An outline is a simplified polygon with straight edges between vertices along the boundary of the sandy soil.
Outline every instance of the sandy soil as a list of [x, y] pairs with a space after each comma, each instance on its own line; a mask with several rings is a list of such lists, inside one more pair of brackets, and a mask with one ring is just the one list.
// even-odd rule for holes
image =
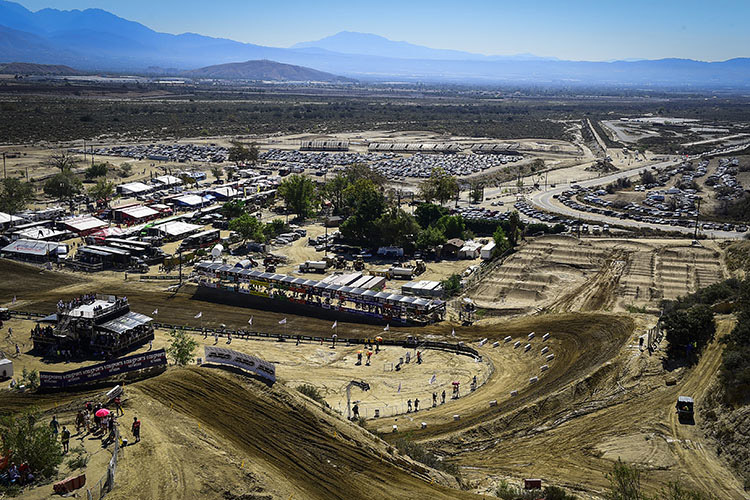
[[690, 240], [663, 240], [651, 239], [627, 240], [604, 238], [589, 238], [579, 239], [569, 236], [543, 236], [530, 241], [487, 276], [470, 295], [479, 306], [508, 313], [516, 313], [542, 309], [555, 310], [623, 310], [631, 305], [654, 307], [663, 299], [673, 299], [724, 279], [725, 271], [721, 264], [721, 249], [709, 241], [702, 246], [692, 246]]
[[[699, 402], [716, 375], [723, 344], [714, 341], [696, 368], [664, 371], [659, 350], [653, 357], [638, 350], [638, 338], [654, 322], [652, 316], [572, 312], [559, 312], [509, 320], [490, 316], [470, 327], [455, 326], [457, 339], [473, 344], [487, 337], [488, 341], [479, 351], [494, 371], [476, 391], [434, 409], [371, 420], [366, 424], [391, 442], [406, 434], [460, 467], [464, 479], [471, 481], [476, 492], [488, 491], [500, 478], [542, 477], [546, 484], [560, 484], [589, 495], [601, 495], [614, 457], [619, 456], [648, 468], [643, 485], [652, 492], [674, 479], [728, 499], [745, 498], [741, 486], [696, 427], [677, 424], [673, 408], [677, 395], [690, 394]], [[234, 341], [230, 345], [278, 361], [282, 383], [270, 389], [252, 381], [207, 368], [169, 370], [166, 374], [130, 386], [127, 412], [135, 410], [145, 422], [144, 438], [154, 440], [154, 447], [134, 446], [126, 457], [131, 473], [118, 486], [123, 497], [152, 497], [160, 487], [165, 497], [177, 498], [180, 491], [199, 491], [205, 498], [218, 498], [228, 489], [279, 498], [348, 498], [388, 496], [416, 498], [464, 494], [429, 484], [425, 471], [391, 456], [386, 445], [340, 419], [334, 411], [329, 415], [283, 387], [311, 379], [319, 382], [335, 410], [342, 395], [342, 384], [351, 376], [373, 382], [373, 394], [384, 402], [401, 376], [402, 389], [422, 391], [437, 366], [463, 378], [485, 366], [454, 356], [443, 358], [428, 352], [423, 366], [383, 373], [381, 358], [369, 368], [352, 366], [352, 350], [339, 346], [335, 351], [319, 345], [283, 346], [274, 342]], [[96, 279], [83, 283], [66, 274], [51, 273], [0, 261], [0, 272], [46, 280], [48, 288], [25, 292], [15, 306], [27, 310], [46, 310], [58, 299], [92, 288], [129, 295], [135, 311], [149, 312], [158, 306], [160, 320], [181, 324], [240, 327], [254, 314], [254, 326], [269, 332], [278, 331], [280, 315], [190, 300], [189, 295], [164, 293], [160, 287]], [[694, 251], [669, 240], [644, 240], [636, 242], [613, 242], [600, 247], [591, 243], [593, 253], [602, 248], [624, 252], [650, 251], [660, 260], [671, 252]], [[330, 335], [331, 322], [289, 315], [288, 331]], [[339, 336], [370, 337], [382, 333], [382, 328], [341, 323]], [[450, 338], [450, 323], [419, 328], [420, 337]], [[0, 405], [10, 410], [28, 404], [26, 397], [1, 392]], [[74, 396], [62, 394], [35, 398], [35, 403], [47, 409]], [[596, 293], [580, 303], [569, 302], [571, 309], [595, 307]], [[14, 287], [0, 283], [0, 300], [10, 300]], [[167, 464], [142, 477], [143, 463]], [[718, 338], [730, 330], [732, 320], [720, 319]], [[414, 330], [394, 328], [387, 334], [398, 338]], [[202, 467], [186, 456], [210, 460], [212, 467]], [[531, 344], [529, 352], [512, 347], [516, 340]], [[549, 362], [540, 354], [543, 346], [556, 356]], [[382, 352], [384, 358], [401, 357], [399, 350]], [[197, 309], [204, 311], [202, 322], [193, 318]], [[666, 377], [677, 379], [676, 386], [666, 386]], [[660, 281], [672, 271], [663, 266]], [[548, 331], [552, 335], [546, 343], [540, 336]], [[354, 398], [369, 396], [353, 389]], [[537, 336], [529, 342], [526, 335], [533, 331]], [[599, 271], [589, 270], [595, 276], [607, 276]], [[242, 460], [250, 472], [242, 474]], [[507, 334], [513, 342], [502, 342]], [[397, 424], [399, 433], [389, 432]]]

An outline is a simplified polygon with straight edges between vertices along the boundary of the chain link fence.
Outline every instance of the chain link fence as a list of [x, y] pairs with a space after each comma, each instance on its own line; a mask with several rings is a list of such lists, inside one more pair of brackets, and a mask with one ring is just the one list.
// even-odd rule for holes
[[114, 487], [116, 472], [118, 461], [122, 456], [123, 451], [120, 442], [120, 436], [119, 429], [116, 425], [115, 430], [115, 436], [113, 454], [110, 460], [105, 473], [92, 487], [86, 489], [86, 496], [87, 500], [98, 500], [105, 497]]

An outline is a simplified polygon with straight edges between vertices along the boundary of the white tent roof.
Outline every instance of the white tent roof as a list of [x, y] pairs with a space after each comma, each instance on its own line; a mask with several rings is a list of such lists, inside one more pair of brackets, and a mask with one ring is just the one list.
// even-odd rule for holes
[[65, 231], [60, 231], [45, 227], [35, 227], [31, 228], [28, 228], [21, 231], [13, 232], [19, 239], [42, 240], [66, 234], [68, 233]]
[[[35, 255], [39, 256], [58, 252], [63, 253], [67, 253], [67, 245], [57, 243], [34, 240], [18, 239], [0, 250], [4, 252], [29, 255]], [[59, 248], [63, 251], [58, 250]]]
[[228, 187], [221, 187], [213, 189], [208, 192], [214, 193], [227, 198], [233, 197], [237, 195], [238, 191], [232, 187], [226, 186]]
[[163, 175], [165, 176], [160, 176], [153, 179], [157, 183], [169, 186], [170, 185], [179, 185], [183, 182], [178, 178], [174, 176], [168, 175]]
[[77, 232], [81, 232], [107, 226], [107, 223], [93, 216], [82, 216], [60, 221], [66, 226]]
[[153, 187], [140, 182], [130, 182], [118, 186], [118, 189], [120, 192], [137, 194], [146, 192], [151, 191]]
[[203, 226], [188, 223], [181, 221], [171, 221], [154, 226], [155, 229], [170, 236], [181, 236], [198, 230]]
[[0, 224], [5, 224], [13, 222], [15, 222], [23, 220], [22, 218], [11, 215], [6, 213], [0, 212]]
[[137, 219], [141, 219], [154, 216], [159, 214], [159, 212], [149, 207], [145, 206], [132, 206], [121, 209], [117, 209], [117, 211], [132, 218]]
[[199, 206], [207, 201], [202, 197], [198, 195], [193, 194], [189, 194], [174, 198], [175, 201], [185, 205], [192, 206]]

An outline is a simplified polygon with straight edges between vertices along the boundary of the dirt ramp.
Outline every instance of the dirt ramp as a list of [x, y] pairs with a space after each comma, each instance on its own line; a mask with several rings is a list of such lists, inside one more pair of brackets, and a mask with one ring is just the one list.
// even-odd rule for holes
[[255, 465], [279, 480], [288, 482], [296, 498], [327, 499], [380, 498], [422, 498], [427, 499], [476, 498], [471, 494], [439, 484], [449, 484], [450, 480], [393, 452], [385, 443], [355, 426], [346, 423], [279, 385], [270, 388], [256, 381], [210, 368], [173, 369], [161, 376], [138, 384], [138, 389], [150, 397], [209, 428], [230, 442]]

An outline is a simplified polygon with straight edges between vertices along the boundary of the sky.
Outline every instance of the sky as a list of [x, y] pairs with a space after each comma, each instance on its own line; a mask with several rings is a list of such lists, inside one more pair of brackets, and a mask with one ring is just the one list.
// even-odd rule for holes
[[100, 8], [130, 20], [139, 22], [155, 30], [174, 34], [189, 32], [275, 47], [287, 47], [299, 42], [315, 40], [343, 31], [373, 33], [391, 39], [436, 48], [460, 50], [490, 55], [508, 55], [524, 53], [574, 60], [652, 59], [674, 57], [711, 61], [750, 56], [750, 0], [450, 0], [381, 0], [377, 1], [343, 0], [28, 0], [14, 0], [33, 11], [49, 7], [63, 10], [93, 8]]

